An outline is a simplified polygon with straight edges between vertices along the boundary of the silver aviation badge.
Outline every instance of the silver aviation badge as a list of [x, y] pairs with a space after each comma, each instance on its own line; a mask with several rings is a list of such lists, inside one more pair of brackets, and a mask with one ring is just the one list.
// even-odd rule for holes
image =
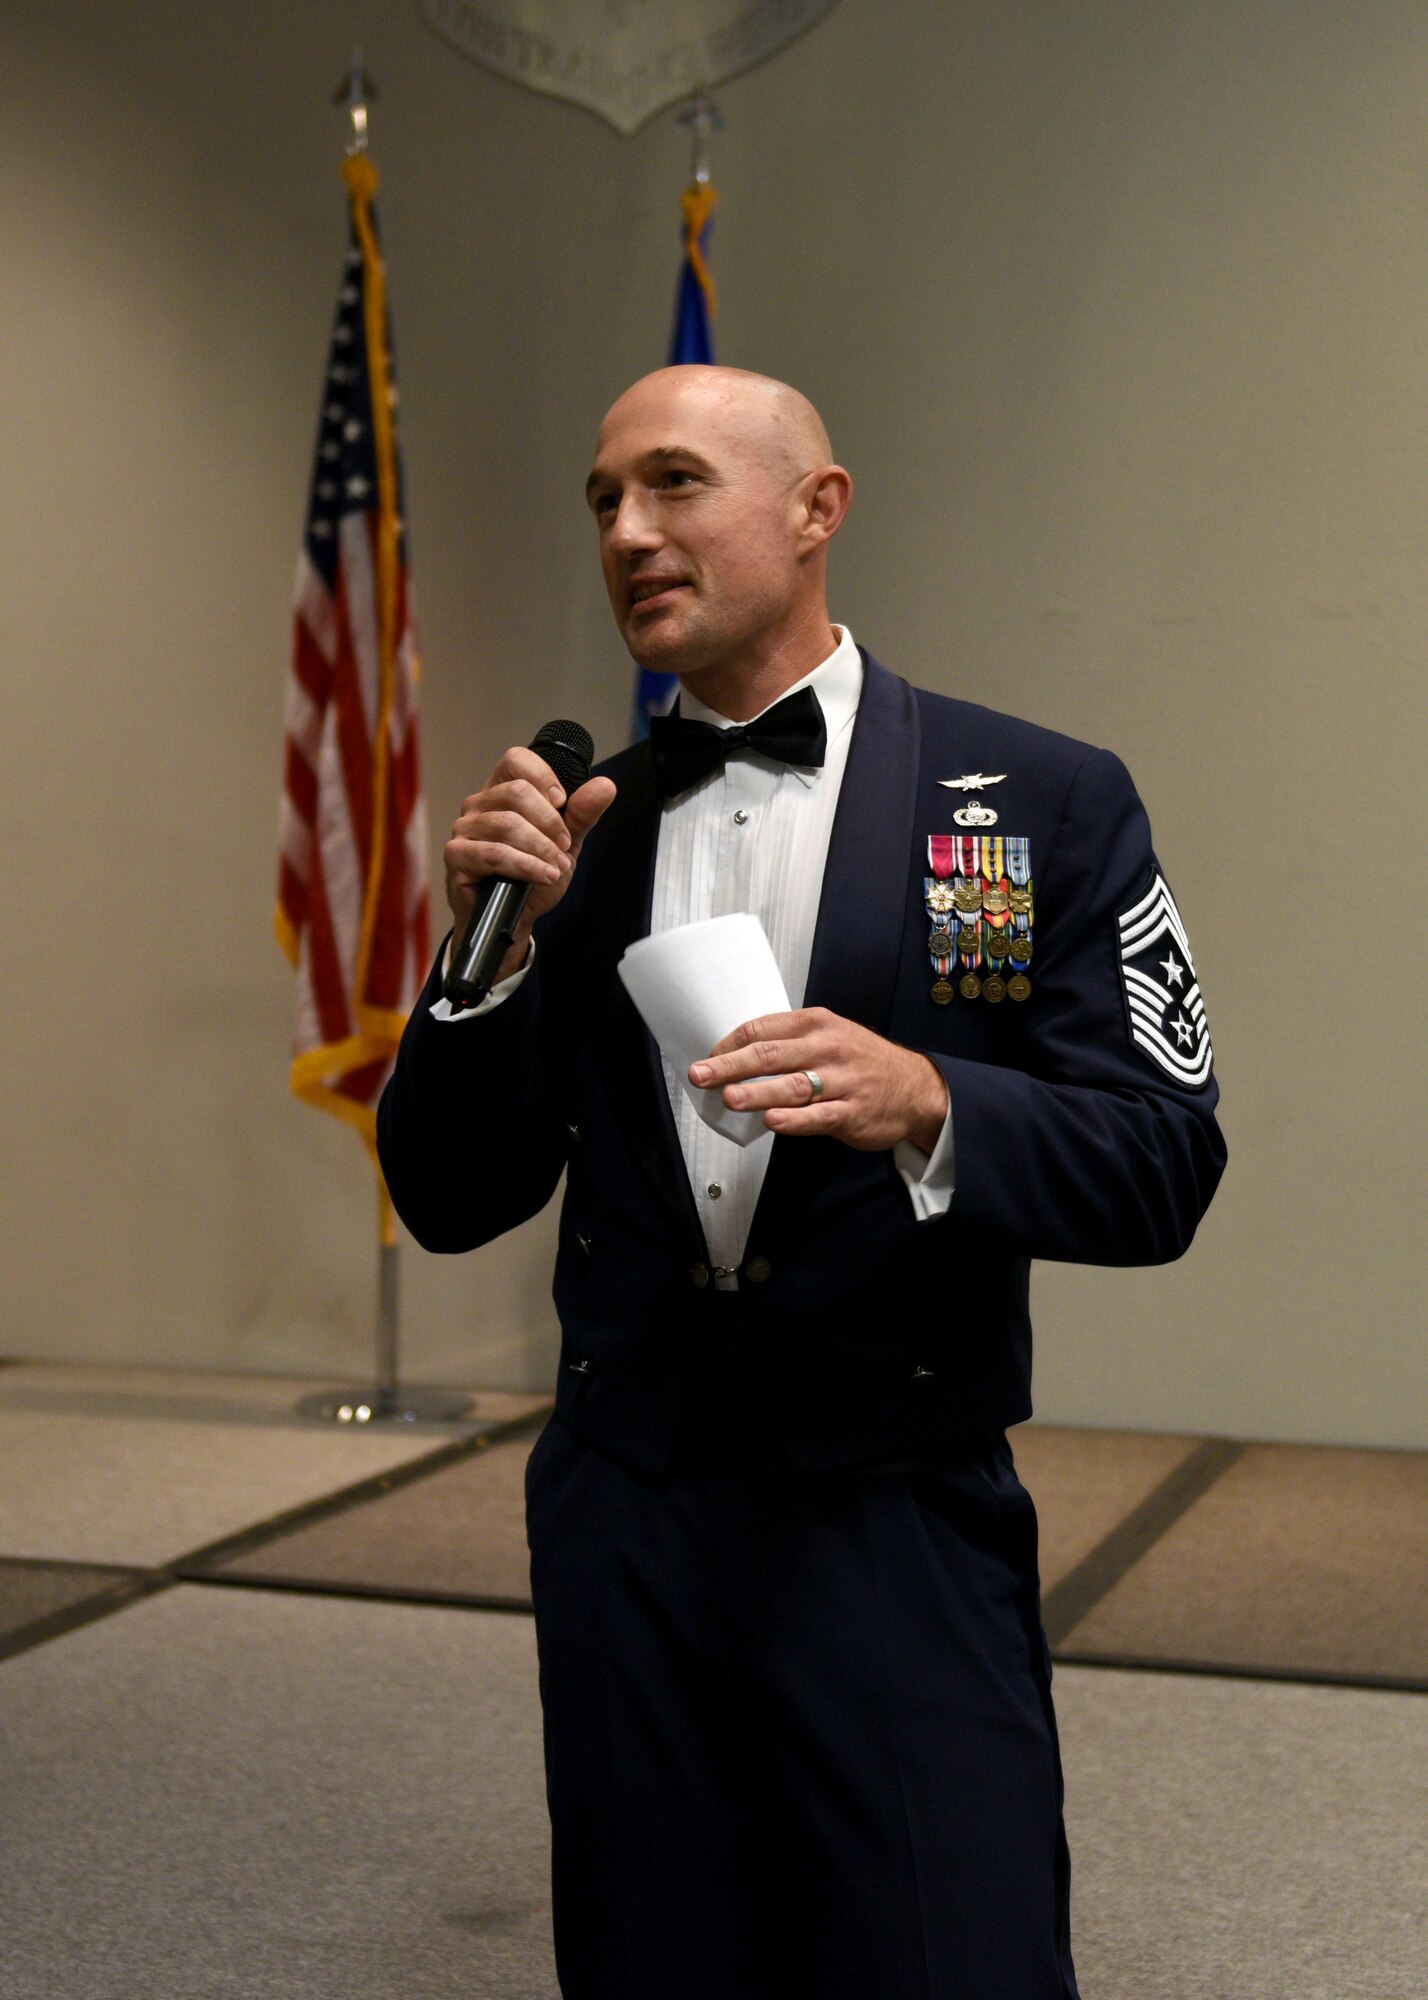
[[[998, 823], [998, 813], [975, 797], [970, 803], [954, 811], [953, 818], [957, 825], [964, 828], [990, 827]], [[937, 781], [942, 788], [965, 792], [979, 792], [988, 786], [1004, 782], [1007, 774], [983, 774], [979, 772]]]
[[1211, 1077], [1212, 1049], [1203, 1003], [1183, 922], [1168, 886], [1158, 871], [1147, 894], [1118, 918], [1119, 955], [1132, 1041], [1172, 1080], [1187, 1090], [1201, 1089]]

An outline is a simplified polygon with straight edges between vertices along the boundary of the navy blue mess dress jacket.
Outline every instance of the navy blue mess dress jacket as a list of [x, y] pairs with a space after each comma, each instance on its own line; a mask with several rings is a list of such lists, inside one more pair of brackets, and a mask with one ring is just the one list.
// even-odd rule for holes
[[[486, 1017], [456, 1026], [432, 1021], [441, 957], [412, 1016], [378, 1114], [380, 1156], [399, 1215], [425, 1248], [453, 1253], [479, 1246], [537, 1213], [567, 1173], [553, 1291], [563, 1337], [556, 1409], [578, 1436], [650, 1475], [665, 1472], [714, 1313], [739, 1315], [743, 1350], [767, 1357], [764, 1386], [791, 1462], [808, 1470], [926, 1456], [980, 1442], [1031, 1414], [1030, 1259], [1138, 1266], [1174, 1259], [1188, 1247], [1225, 1164], [1204, 1022], [1178, 914], [1161, 876], [1146, 815], [1125, 768], [1112, 754], [977, 706], [916, 690], [865, 655], [866, 675], [826, 864], [805, 998], [931, 1056], [947, 1079], [955, 1134], [956, 1190], [945, 1217], [919, 1223], [889, 1153], [861, 1153], [830, 1139], [776, 1137], [735, 1297], [716, 1293], [655, 1047], [616, 975], [621, 953], [647, 931], [660, 807], [646, 744], [602, 764], [619, 794], [587, 841], [568, 894], [539, 924], [534, 968], [514, 995]], [[931, 997], [928, 835], [951, 833], [959, 798], [938, 780], [971, 773], [1006, 774], [987, 798], [1001, 834], [1027, 840], [1035, 904], [1029, 993], [1022, 1001]]]

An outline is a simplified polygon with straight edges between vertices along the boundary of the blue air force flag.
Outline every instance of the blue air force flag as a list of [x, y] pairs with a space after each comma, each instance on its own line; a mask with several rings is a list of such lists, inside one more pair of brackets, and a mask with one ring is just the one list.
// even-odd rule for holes
[[1185, 927], [1168, 885], [1157, 871], [1148, 894], [1118, 918], [1120, 960], [1131, 1038], [1150, 1060], [1183, 1089], [1199, 1089], [1209, 1081], [1213, 1051]]

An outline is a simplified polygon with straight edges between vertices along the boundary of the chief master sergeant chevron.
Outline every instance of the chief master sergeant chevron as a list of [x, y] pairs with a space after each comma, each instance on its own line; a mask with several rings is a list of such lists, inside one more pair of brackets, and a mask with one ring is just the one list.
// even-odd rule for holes
[[[829, 622], [824, 571], [852, 492], [813, 407], [790, 387], [735, 370], [685, 366], [645, 377], [615, 403], [600, 431], [588, 493], [614, 616], [636, 661], [680, 676], [679, 713], [564, 799], [539, 757], [511, 748], [463, 807], [445, 854], [457, 927], [488, 873], [537, 885], [500, 981], [480, 1008], [452, 1015], [435, 967], [379, 1110], [381, 1157], [399, 1213], [428, 1249], [466, 1251], [535, 1214], [567, 1173], [553, 1292], [563, 1334], [555, 1417], [534, 1449], [526, 1485], [553, 1847], [554, 1944], [567, 2000], [1060, 2000], [1074, 1995], [1061, 1774], [1038, 1597], [1035, 1520], [1004, 1433], [1031, 1413], [1030, 1259], [1150, 1265], [1185, 1251], [1224, 1166], [1208, 1034], [1188, 942], [1127, 771], [1110, 753], [905, 683]], [[689, 1071], [689, 1083], [763, 1115], [766, 1131], [743, 1151], [703, 1121], [636, 1015], [615, 968], [640, 935], [740, 910], [756, 914], [771, 940], [793, 1011], [746, 1024]]]

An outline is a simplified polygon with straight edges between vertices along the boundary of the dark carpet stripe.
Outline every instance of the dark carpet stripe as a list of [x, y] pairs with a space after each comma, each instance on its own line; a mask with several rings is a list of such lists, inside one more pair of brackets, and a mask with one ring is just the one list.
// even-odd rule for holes
[[12, 1559], [0, 1560], [0, 1662], [15, 1656], [51, 1639], [83, 1627], [167, 1586], [168, 1580], [151, 1572], [121, 1568]]
[[168, 1566], [172, 1573], [186, 1580], [198, 1580], [223, 1565], [293, 1533], [382, 1498], [396, 1490], [437, 1474], [502, 1442], [539, 1427], [549, 1416], [549, 1405], [475, 1435], [464, 1437], [411, 1461], [294, 1508], [184, 1555]]
[[1042, 1613], [1049, 1644], [1054, 1652], [1073, 1629], [1146, 1552], [1228, 1468], [1240, 1454], [1244, 1446], [1228, 1440], [1209, 1439], [1172, 1472], [1043, 1598]]

